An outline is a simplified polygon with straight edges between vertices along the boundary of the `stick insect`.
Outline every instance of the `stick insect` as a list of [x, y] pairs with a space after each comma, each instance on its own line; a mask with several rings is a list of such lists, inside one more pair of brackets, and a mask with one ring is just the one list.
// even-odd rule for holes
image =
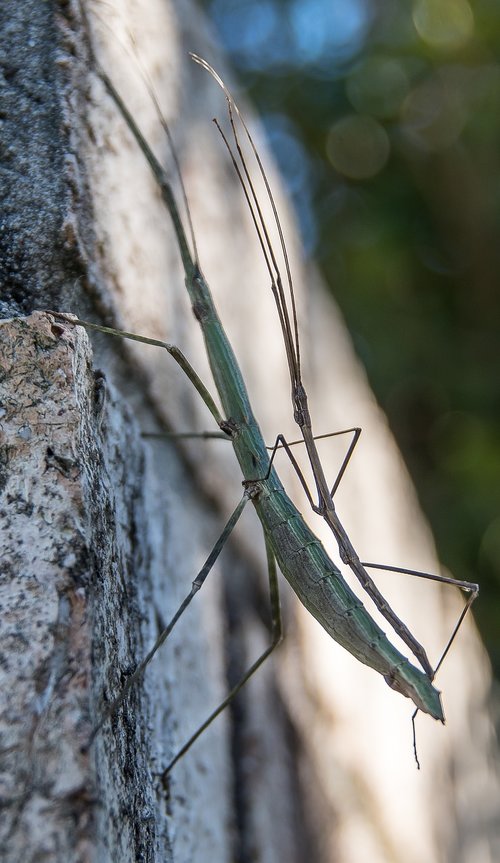
[[[171, 218], [183, 266], [186, 287], [195, 317], [201, 328], [222, 412], [180, 349], [167, 343], [68, 317], [71, 322], [106, 333], [164, 348], [186, 373], [210, 411], [220, 431], [232, 444], [243, 475], [243, 495], [182, 603], [149, 652], [128, 679], [122, 691], [103, 714], [92, 735], [92, 740], [104, 723], [115, 712], [203, 584], [248, 501], [252, 502], [262, 525], [267, 553], [272, 626], [271, 644], [163, 770], [163, 778], [276, 648], [282, 637], [276, 563], [300, 600], [331, 637], [360, 661], [380, 673], [391, 688], [415, 702], [414, 718], [419, 710], [444, 723], [440, 694], [432, 682], [479, 588], [475, 584], [405, 569], [361, 562], [337, 514], [333, 498], [361, 431], [357, 429], [332, 489], [328, 484], [318, 453], [301, 372], [299, 334], [291, 272], [279, 216], [261, 159], [239, 110], [221, 78], [207, 62], [194, 54], [190, 56], [218, 82], [226, 97], [233, 145], [217, 123], [243, 190], [269, 274], [285, 348], [290, 377], [293, 413], [304, 442], [317, 491], [314, 499], [287, 440], [279, 434], [270, 456], [252, 409], [239, 366], [215, 308], [210, 290], [201, 270], [190, 220], [190, 240], [182, 220], [172, 185], [110, 79], [101, 71], [102, 79], [149, 164]], [[458, 586], [470, 594], [437, 666], [433, 668], [422, 645], [393, 611], [368, 574], [367, 567], [414, 574]], [[273, 465], [278, 448], [284, 449], [297, 473], [313, 511], [326, 521], [338, 544], [341, 560], [351, 569], [375, 605], [416, 658], [422, 669], [417, 668], [391, 643], [345, 580], [288, 496]], [[241, 144], [237, 121], [248, 142], [263, 179], [277, 228], [286, 272], [286, 289]]]

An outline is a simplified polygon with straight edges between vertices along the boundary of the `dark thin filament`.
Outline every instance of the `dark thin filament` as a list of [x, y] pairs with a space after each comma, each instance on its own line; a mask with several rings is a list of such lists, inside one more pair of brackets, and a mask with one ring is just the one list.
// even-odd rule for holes
[[[275, 300], [284, 340], [289, 368], [294, 380], [296, 380], [297, 366], [297, 360], [291, 335], [289, 318], [283, 295], [280, 276], [269, 239], [262, 229], [263, 218], [259, 208], [259, 218], [257, 217], [254, 204], [250, 195], [248, 188], [230, 144], [218, 121], [214, 119], [215, 124], [228, 151], [247, 203], [271, 280], [271, 287]], [[279, 288], [274, 274], [272, 264], [274, 264], [279, 282]], [[252, 195], [255, 200], [255, 193], [252, 186]]]
[[[291, 304], [294, 336], [292, 340], [290, 323], [284, 332], [285, 338], [290, 338], [292, 343], [292, 349], [294, 358], [290, 373], [294, 382], [299, 382], [301, 378], [300, 367], [300, 350], [295, 298], [294, 293], [290, 265], [282, 228], [274, 198], [260, 157], [245, 121], [237, 105], [230, 92], [218, 74], [203, 58], [191, 53], [192, 59], [208, 71], [223, 90], [229, 105], [233, 107], [241, 123], [252, 149], [264, 182], [273, 213], [278, 232], [286, 270]], [[245, 161], [242, 155], [230, 110], [230, 117], [237, 147], [247, 176], [248, 174]], [[265, 226], [263, 226], [271, 256], [275, 263], [275, 258]], [[285, 310], [283, 315], [288, 321], [288, 312], [283, 294], [280, 300]], [[281, 279], [279, 278], [278, 290], [282, 295]], [[257, 203], [261, 222], [263, 225], [263, 218]], [[253, 197], [255, 197], [255, 192], [249, 179]]]

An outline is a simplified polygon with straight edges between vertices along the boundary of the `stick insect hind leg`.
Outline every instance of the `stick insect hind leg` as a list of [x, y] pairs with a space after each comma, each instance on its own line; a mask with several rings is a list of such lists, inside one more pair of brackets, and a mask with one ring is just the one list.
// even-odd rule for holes
[[[479, 584], [460, 580], [450, 577], [397, 566], [366, 562], [362, 562], [365, 568], [405, 574], [453, 586], [469, 594], [467, 599], [436, 665], [433, 670], [433, 679], [435, 678], [445, 659], [458, 633], [463, 621], [479, 593]], [[412, 713], [412, 731], [414, 756], [417, 767], [420, 771], [420, 763], [417, 750], [416, 729], [416, 718], [419, 712], [418, 708]]]
[[174, 765], [181, 759], [201, 735], [232, 701], [235, 697], [281, 642], [283, 637], [283, 632], [278, 583], [276, 564], [275, 558], [267, 538], [264, 533], [266, 549], [271, 617], [271, 640], [269, 645], [240, 678], [220, 704], [216, 707], [171, 760], [161, 775], [161, 780], [165, 782]]
[[[361, 565], [367, 569], [372, 569], [409, 575], [443, 584], [454, 586], [469, 594], [469, 595], [449, 638], [436, 665], [433, 669], [432, 677], [435, 677], [448, 653], [466, 615], [479, 593], [479, 584], [457, 579], [450, 576], [445, 576], [404, 567], [370, 562], [361, 561]], [[304, 442], [300, 440], [298, 441], [287, 442], [284, 436], [280, 434], [276, 439], [270, 459], [270, 471], [278, 449], [283, 448], [288, 456], [305, 492], [311, 506], [315, 510], [314, 500], [303, 473], [291, 450], [292, 446]], [[313, 437], [315, 441], [339, 435], [353, 433], [353, 438], [349, 446], [331, 490], [330, 495], [332, 500], [344, 475], [362, 431], [360, 427], [351, 428]]]

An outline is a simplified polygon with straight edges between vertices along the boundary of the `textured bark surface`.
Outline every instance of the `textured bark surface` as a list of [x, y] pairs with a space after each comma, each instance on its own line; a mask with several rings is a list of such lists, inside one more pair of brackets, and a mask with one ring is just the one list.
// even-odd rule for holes
[[[295, 861], [494, 861], [500, 857], [497, 755], [488, 712], [489, 669], [472, 624], [465, 628], [440, 678], [448, 726], [419, 718], [420, 775], [413, 763], [409, 704], [335, 645], [284, 590], [287, 639], [276, 658], [173, 771], [167, 793], [157, 773], [227, 690], [226, 659], [231, 680], [262, 650], [268, 640], [263, 545], [253, 513], [248, 513], [213, 576], [120, 715], [106, 727], [87, 759], [79, 751], [103, 699], [109, 699], [183, 597], [240, 494], [240, 481], [229, 446], [204, 441], [181, 448], [166, 441], [141, 441], [139, 431], [210, 429], [211, 417], [163, 352], [102, 337], [94, 342], [96, 376], [89, 369], [83, 334], [42, 317], [2, 326], [2, 356], [13, 377], [2, 404], [13, 424], [2, 426], [3, 465], [13, 468], [1, 502], [8, 546], [2, 590], [15, 598], [5, 621], [17, 657], [9, 663], [4, 698], [19, 686], [19, 700], [4, 710], [7, 740], [1, 758], [10, 776], [2, 784], [10, 821], [5, 860], [38, 859], [41, 848], [54, 860]], [[225, 74], [198, 10], [188, 2], [77, 3], [5, 4], [3, 59], [10, 107], [1, 130], [13, 181], [5, 213], [8, 230], [1, 262], [4, 315], [46, 307], [87, 315], [180, 345], [207, 383], [209, 375], [198, 328], [189, 310], [171, 227], [142, 156], [93, 69], [88, 39], [158, 154], [168, 156], [166, 142], [138, 68], [138, 56], [171, 125], [193, 213], [202, 264], [242, 366], [266, 439], [296, 436], [289, 405], [289, 386], [268, 282], [238, 186], [209, 120], [225, 112], [219, 89], [186, 58], [188, 49], [206, 56]], [[434, 548], [405, 471], [333, 304], [325, 298], [314, 272], [301, 273], [299, 250], [291, 239], [306, 369], [317, 433], [352, 425], [363, 426], [363, 437], [338, 495], [338, 509], [362, 558], [438, 571]], [[449, 592], [392, 575], [381, 582], [396, 610], [436, 658], [451, 628], [458, 604]], [[333, 478], [344, 450], [341, 440], [325, 446], [325, 460]], [[305, 512], [298, 482], [284, 462], [278, 467]], [[279, 196], [286, 236], [294, 238], [292, 219]], [[20, 343], [33, 366], [19, 365]], [[20, 131], [32, 112], [32, 136]]]
[[[3, 809], [1, 845], [3, 860], [85, 860], [107, 858], [126, 860], [155, 859], [149, 851], [157, 829], [144, 813], [154, 809], [148, 724], [129, 721], [106, 730], [88, 755], [82, 751], [97, 716], [98, 693], [117, 690], [120, 667], [133, 666], [143, 648], [139, 626], [148, 589], [147, 527], [141, 490], [145, 470], [138, 437], [128, 411], [111, 396], [102, 376], [92, 371], [90, 346], [84, 332], [54, 324], [48, 316], [36, 313], [29, 318], [3, 321], [0, 326], [2, 385], [2, 637], [2, 781]], [[134, 715], [148, 716], [141, 688], [137, 689], [127, 709]], [[136, 532], [144, 537], [144, 544], [132, 542]], [[161, 859], [169, 859], [163, 847]]]
[[[104, 702], [120, 690], [124, 673], [132, 669], [156, 635], [159, 617], [166, 620], [176, 604], [175, 591], [165, 591], [165, 569], [181, 551], [185, 532], [181, 515], [176, 520], [182, 540], [166, 543], [164, 512], [158, 508], [158, 495], [148, 499], [143, 490], [154, 491], [154, 475], [161, 464], [170, 478], [170, 490], [162, 500], [188, 491], [187, 481], [157, 452], [155, 465], [148, 464], [133, 416], [100, 374], [92, 370], [90, 345], [84, 331], [61, 325], [48, 316], [37, 312], [30, 317], [2, 321], [0, 328], [2, 387], [2, 687], [2, 833], [0, 840], [3, 860], [170, 860], [172, 840], [186, 847], [175, 859], [226, 858], [229, 841], [223, 818], [228, 794], [220, 774], [217, 781], [222, 797], [208, 808], [209, 791], [205, 785], [190, 790], [191, 805], [182, 812], [171, 840], [166, 792], [154, 775], [172, 754], [172, 729], [183, 688], [171, 673], [172, 661], [162, 662], [133, 693], [115, 719], [107, 723], [87, 755], [83, 750]], [[209, 691], [198, 671], [188, 672], [194, 658], [180, 643], [172, 648], [187, 666], [189, 708], [199, 716]], [[191, 783], [199, 770], [210, 781], [210, 765], [203, 762], [203, 748], [190, 772]], [[224, 752], [212, 735], [210, 756], [223, 774]], [[209, 664], [204, 656], [200, 663], [210, 679]], [[198, 638], [207, 635], [202, 622], [197, 627]], [[188, 549], [186, 563], [196, 566]], [[197, 530], [190, 530], [194, 548]], [[169, 806], [175, 813], [175, 796]], [[169, 790], [176, 795], [177, 782]]]

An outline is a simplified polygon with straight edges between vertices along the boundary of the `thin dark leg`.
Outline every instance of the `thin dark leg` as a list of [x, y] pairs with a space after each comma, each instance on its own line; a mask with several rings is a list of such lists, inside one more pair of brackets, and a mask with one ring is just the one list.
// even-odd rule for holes
[[183, 757], [197, 739], [207, 728], [223, 711], [252, 676], [270, 655], [281, 641], [283, 636], [278, 584], [275, 559], [267, 538], [265, 536], [268, 566], [269, 586], [271, 613], [271, 629], [272, 635], [270, 645], [252, 665], [232, 689], [226, 697], [189, 739], [170, 762], [161, 774], [161, 781], [165, 782], [169, 773], [177, 762]]
[[184, 372], [199, 393], [218, 425], [223, 431], [227, 429], [227, 425], [223, 419], [210, 393], [199, 376], [181, 350], [174, 345], [163, 341], [108, 327], [79, 319], [72, 315], [51, 311], [50, 314], [57, 319], [75, 325], [121, 338], [161, 348], [167, 351]]
[[463, 620], [479, 592], [479, 587], [477, 584], [465, 581], [461, 581], [450, 577], [428, 573], [411, 569], [386, 565], [362, 562], [363, 567], [406, 574], [454, 586], [459, 588], [469, 593], [466, 603], [462, 611], [450, 637], [433, 672], [433, 678], [441, 666], [459, 630]]
[[309, 502], [314, 511], [317, 509], [308, 487], [307, 483], [298, 463], [293, 454], [289, 445], [283, 435], [279, 434], [276, 439], [271, 455], [267, 473], [263, 480], [267, 480], [269, 478], [275, 456], [278, 449], [283, 448], [287, 454], [295, 470], [305, 492]]
[[361, 434], [362, 429], [358, 427], [354, 427], [349, 429], [344, 430], [333, 433], [335, 435], [339, 435], [349, 433], [353, 433], [353, 438], [341, 466], [336, 479], [330, 493], [331, 498], [333, 498], [339, 486], [357, 443]]
[[178, 621], [196, 594], [200, 590], [248, 501], [250, 497], [245, 493], [226, 524], [224, 529], [214, 546], [202, 568], [194, 580], [190, 591], [181, 604], [166, 627], [160, 634], [152, 648], [127, 680], [120, 693], [105, 710], [100, 720], [93, 730], [87, 744], [87, 749], [91, 746], [96, 736], [106, 722], [116, 711], [125, 699], [130, 689], [142, 675], [150, 661], [169, 636]]
[[[477, 596], [480, 588], [477, 584], [465, 581], [461, 581], [453, 578], [424, 572], [406, 568], [363, 562], [362, 564], [365, 568], [369, 568], [382, 570], [410, 575], [454, 586], [459, 588], [469, 593], [467, 600], [449, 638], [447, 643], [433, 671], [432, 679], [434, 679], [444, 660], [448, 653], [466, 615]], [[419, 711], [417, 708], [412, 715], [412, 735], [414, 756], [418, 771], [420, 769], [420, 764], [418, 756], [416, 734], [416, 718]]]
[[[291, 452], [291, 447], [300, 443], [304, 443], [302, 439], [290, 442], [287, 442], [283, 435], [279, 434], [272, 449], [269, 469], [266, 479], [268, 478], [274, 458], [278, 449], [283, 448], [287, 454], [302, 485], [312, 508], [316, 508], [311, 494], [309, 490], [304, 476], [295, 458]], [[319, 440], [335, 436], [352, 433], [353, 437], [331, 490], [330, 495], [332, 499], [339, 486], [360, 436], [362, 429], [358, 427], [353, 427], [348, 429], [337, 431], [322, 435], [314, 436], [314, 440]]]

